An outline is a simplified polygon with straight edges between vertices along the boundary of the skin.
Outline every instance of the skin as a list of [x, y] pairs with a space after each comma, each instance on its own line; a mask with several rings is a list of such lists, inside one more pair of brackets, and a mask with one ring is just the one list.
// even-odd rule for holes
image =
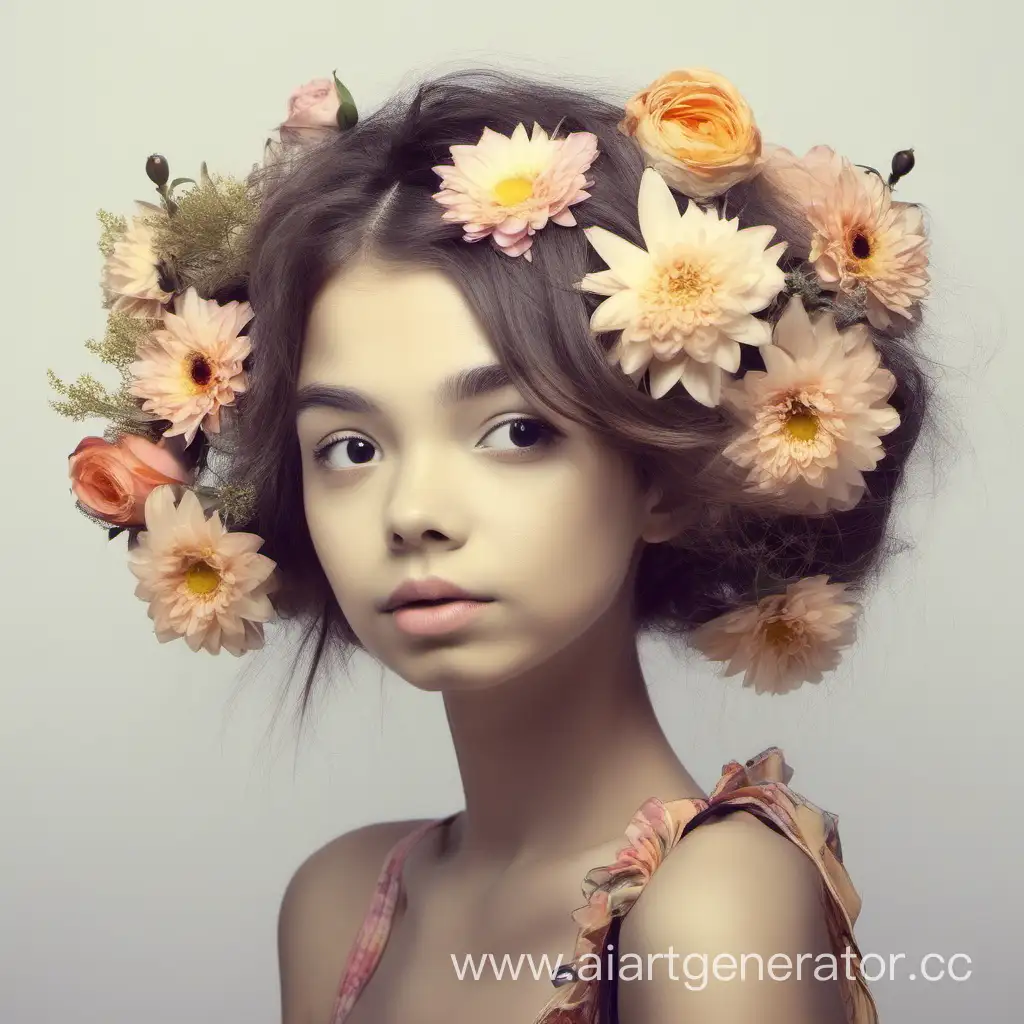
[[[396, 917], [385, 955], [345, 1024], [486, 1019], [492, 1024], [529, 1024], [551, 994], [550, 981], [488, 979], [469, 985], [455, 981], [448, 952], [482, 950], [571, 955], [577, 931], [569, 915], [581, 902], [579, 884], [589, 868], [613, 861], [631, 816], [649, 795], [670, 799], [705, 795], [675, 754], [654, 715], [638, 658], [630, 604], [635, 570], [643, 544], [664, 542], [678, 530], [681, 512], [664, 508], [657, 490], [641, 491], [624, 462], [579, 425], [528, 404], [511, 385], [451, 405], [438, 402], [440, 383], [454, 373], [497, 362], [486, 333], [455, 285], [437, 270], [388, 266], [367, 261], [336, 273], [320, 294], [309, 319], [298, 384], [300, 394], [345, 385], [372, 400], [378, 411], [347, 411], [317, 401], [306, 404], [298, 414], [305, 510], [313, 542], [340, 606], [368, 652], [410, 684], [442, 695], [465, 792], [466, 808], [445, 835], [435, 833], [412, 852], [403, 876], [405, 899]], [[736, 898], [735, 870], [769, 862], [782, 864], [775, 922], [758, 933], [763, 942], [828, 948], [813, 869], [787, 841], [751, 819], [708, 824], [682, 869], [666, 872], [674, 852], [658, 872], [660, 898], [639, 900], [622, 932], [622, 951], [706, 942], [748, 950], [753, 906], [765, 906], [761, 880], [748, 905]], [[282, 905], [279, 936], [285, 1024], [328, 1024], [341, 970], [367, 906], [382, 859], [394, 841], [416, 823], [399, 821], [355, 831], [319, 850], [295, 874]], [[405, 578], [436, 575], [495, 600], [469, 626], [443, 638], [404, 635], [377, 605]], [[745, 1005], [770, 1024], [763, 1002], [779, 990], [734, 983], [718, 999], [670, 982], [624, 985], [624, 1024], [662, 1021], [678, 1011], [694, 1021], [734, 1021]], [[840, 1024], [836, 999], [802, 986], [778, 1006], [786, 1023]], [[741, 905], [734, 936], [719, 912], [712, 935], [685, 908], [696, 877], [705, 890], [705, 909]], [[547, 445], [509, 428], [512, 418], [539, 419], [556, 431]]]

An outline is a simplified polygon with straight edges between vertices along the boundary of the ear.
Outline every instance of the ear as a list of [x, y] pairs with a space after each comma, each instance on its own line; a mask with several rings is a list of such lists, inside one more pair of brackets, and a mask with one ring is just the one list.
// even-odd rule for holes
[[652, 544], [661, 543], [679, 535], [686, 527], [692, 516], [692, 510], [669, 505], [665, 501], [662, 489], [655, 487], [646, 494], [640, 539]]

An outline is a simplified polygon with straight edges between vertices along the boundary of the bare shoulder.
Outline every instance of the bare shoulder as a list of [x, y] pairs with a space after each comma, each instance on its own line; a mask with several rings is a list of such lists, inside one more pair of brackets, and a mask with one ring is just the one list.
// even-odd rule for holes
[[846, 1018], [837, 982], [815, 978], [815, 967], [832, 954], [819, 869], [797, 845], [748, 812], [738, 812], [697, 826], [668, 854], [621, 925], [621, 952], [638, 954], [645, 965], [650, 955], [663, 954], [642, 981], [620, 985], [620, 1006], [624, 1019], [643, 1023], [683, 1017], [697, 1024], [714, 1024], [754, 1018], [766, 1024], [845, 1024]]
[[368, 908], [386, 855], [398, 840], [421, 824], [422, 820], [381, 822], [364, 826], [339, 836], [311, 854], [296, 870], [284, 892], [278, 922], [278, 940], [283, 1024], [328, 1024], [347, 957]]

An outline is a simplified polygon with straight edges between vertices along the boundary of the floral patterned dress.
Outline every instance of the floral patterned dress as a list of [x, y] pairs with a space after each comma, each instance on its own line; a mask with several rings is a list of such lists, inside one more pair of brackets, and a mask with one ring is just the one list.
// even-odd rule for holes
[[[560, 968], [551, 999], [532, 1024], [616, 1024], [614, 987], [595, 978], [574, 976], [573, 965], [586, 955], [585, 964], [594, 964], [594, 954], [616, 937], [622, 918], [633, 905], [664, 858], [686, 834], [701, 823], [741, 809], [752, 813], [797, 845], [819, 870], [832, 949], [837, 958], [850, 949], [854, 967], [859, 967], [861, 955], [852, 931], [862, 903], [843, 864], [836, 816], [821, 809], [788, 787], [792, 772], [780, 749], [772, 746], [744, 764], [734, 761], [724, 765], [722, 776], [707, 799], [689, 798], [666, 802], [649, 798], [633, 817], [625, 833], [626, 842], [613, 864], [592, 869], [581, 885], [586, 904], [572, 914], [579, 929], [573, 962]], [[380, 873], [373, 898], [346, 965], [334, 1011], [333, 1024], [342, 1024], [375, 969], [385, 948], [400, 890], [401, 872], [406, 855], [427, 832], [452, 820], [455, 815], [425, 823], [405, 836], [390, 850]], [[876, 1005], [858, 969], [853, 980], [849, 980], [844, 969], [839, 976], [848, 1024], [877, 1024]]]

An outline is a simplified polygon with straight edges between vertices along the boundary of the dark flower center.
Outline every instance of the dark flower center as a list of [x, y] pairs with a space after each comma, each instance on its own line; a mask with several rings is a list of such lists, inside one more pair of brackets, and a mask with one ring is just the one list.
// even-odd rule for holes
[[855, 258], [862, 260], [867, 259], [871, 254], [871, 246], [868, 238], [863, 233], [857, 233], [854, 237], [851, 244], [851, 251]]
[[205, 387], [210, 383], [213, 373], [212, 368], [206, 357], [197, 353], [191, 355], [190, 366], [190, 376], [192, 381], [196, 386], [201, 388]]

